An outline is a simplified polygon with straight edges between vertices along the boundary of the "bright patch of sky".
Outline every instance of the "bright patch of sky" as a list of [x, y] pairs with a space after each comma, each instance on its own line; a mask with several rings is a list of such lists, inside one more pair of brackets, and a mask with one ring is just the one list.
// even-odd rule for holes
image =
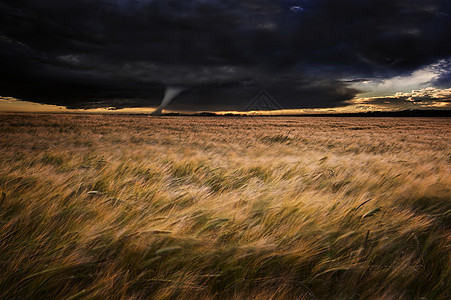
[[405, 93], [433, 86], [433, 82], [440, 78], [445, 73], [449, 72], [449, 67], [451, 63], [451, 60], [440, 60], [440, 61], [417, 70], [408, 75], [398, 76], [382, 80], [374, 79], [357, 83], [352, 86], [365, 92], [359, 95], [359, 98], [387, 96], [400, 92]]

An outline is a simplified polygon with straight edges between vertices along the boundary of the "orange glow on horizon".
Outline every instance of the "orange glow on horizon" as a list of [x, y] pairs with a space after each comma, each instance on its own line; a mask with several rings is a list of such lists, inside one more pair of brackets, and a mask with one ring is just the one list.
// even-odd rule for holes
[[[349, 101], [347, 106], [332, 108], [300, 109], [291, 109], [268, 111], [205, 111], [193, 111], [188, 113], [213, 112], [219, 115], [233, 114], [240, 115], [261, 115], [265, 116], [278, 115], [293, 115], [335, 113], [353, 113], [373, 111], [393, 111], [406, 109], [410, 109], [413, 107], [407, 107], [378, 104], [379, 105], [367, 103], [368, 98], [358, 98]], [[114, 108], [75, 109], [69, 109], [63, 106], [43, 104], [20, 100], [10, 97], [0, 97], [0, 112], [30, 112], [53, 113], [84, 113], [117, 114], [151, 114], [157, 107], [142, 107], [118, 109]], [[416, 108], [435, 109], [450, 109], [450, 104], [446, 102], [438, 102], [433, 105], [429, 105]], [[187, 113], [187, 112], [178, 111], [168, 109], [166, 113]]]

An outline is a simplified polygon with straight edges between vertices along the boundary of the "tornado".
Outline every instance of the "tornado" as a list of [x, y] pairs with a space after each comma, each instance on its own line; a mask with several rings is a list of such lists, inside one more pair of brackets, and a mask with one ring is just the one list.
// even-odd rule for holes
[[186, 89], [185, 87], [177, 86], [167, 86], [164, 97], [160, 105], [152, 114], [157, 116], [162, 115], [163, 110], [169, 105], [174, 98], [175, 98]]

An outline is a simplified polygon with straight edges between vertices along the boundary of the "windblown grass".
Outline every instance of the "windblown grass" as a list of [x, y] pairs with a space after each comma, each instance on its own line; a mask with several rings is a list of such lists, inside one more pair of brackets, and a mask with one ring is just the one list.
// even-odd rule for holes
[[451, 187], [450, 119], [229, 118], [116, 116], [5, 114], [0, 117], [0, 299], [58, 298], [71, 299], [253, 299], [370, 299], [447, 299], [450, 294], [450, 243]]

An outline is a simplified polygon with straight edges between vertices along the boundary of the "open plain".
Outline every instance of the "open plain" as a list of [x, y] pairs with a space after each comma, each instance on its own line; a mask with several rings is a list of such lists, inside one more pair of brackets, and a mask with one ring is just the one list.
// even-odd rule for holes
[[0, 114], [0, 299], [145, 299], [446, 299], [450, 296], [451, 188], [450, 119], [391, 118], [223, 117], [157, 117], [108, 115]]

